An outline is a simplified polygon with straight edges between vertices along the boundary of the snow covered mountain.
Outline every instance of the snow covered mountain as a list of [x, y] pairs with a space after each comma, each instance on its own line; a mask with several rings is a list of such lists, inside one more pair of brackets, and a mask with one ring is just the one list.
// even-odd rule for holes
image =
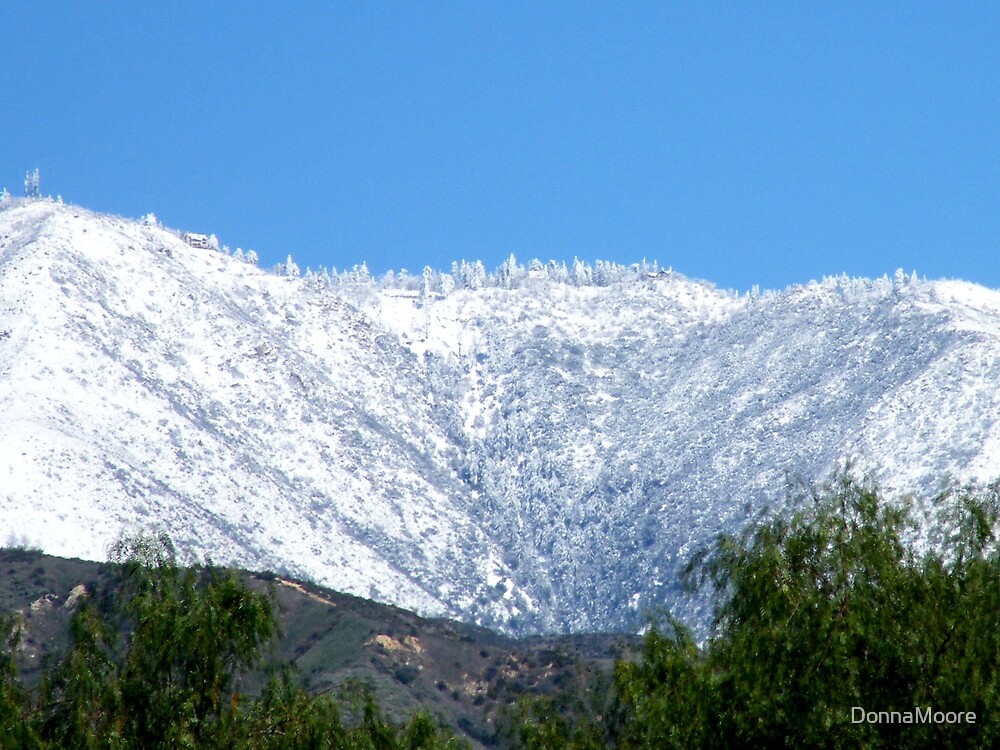
[[218, 250], [192, 247], [168, 230], [44, 201], [13, 201], [0, 212], [0, 528], [56, 554], [102, 559], [109, 542], [128, 529], [156, 525], [168, 531], [180, 546], [223, 562], [282, 569], [349, 592], [523, 632], [635, 627], [646, 607], [680, 604], [677, 566], [719, 531], [737, 531], [758, 507], [781, 500], [788, 475], [820, 479], [848, 458], [894, 488], [930, 495], [947, 478], [987, 480], [1000, 473], [1000, 293], [955, 281], [829, 279], [777, 293], [738, 295], [668, 272], [634, 269], [594, 284], [506, 264], [491, 286], [471, 272], [424, 278], [422, 292], [399, 283], [378, 285], [365, 275], [273, 275]]
[[[507, 577], [502, 552], [471, 517], [469, 492], [453, 470], [452, 443], [432, 413], [418, 361], [392, 337], [335, 296], [303, 293], [301, 283], [266, 273], [213, 250], [194, 248], [161, 229], [45, 202], [31, 202], [0, 213], [0, 525], [55, 554], [104, 560], [109, 542], [124, 532], [151, 525], [166, 529], [180, 548], [252, 567], [285, 569], [347, 591], [432, 613], [480, 616], [476, 599], [490, 580]], [[498, 616], [506, 616], [505, 603], [496, 606]]]

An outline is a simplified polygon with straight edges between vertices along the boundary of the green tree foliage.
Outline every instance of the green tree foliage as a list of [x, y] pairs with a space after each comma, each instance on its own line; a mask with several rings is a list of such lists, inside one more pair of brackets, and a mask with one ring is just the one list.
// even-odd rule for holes
[[[740, 536], [724, 536], [693, 559], [688, 571], [691, 582], [712, 585], [719, 596], [713, 636], [699, 646], [686, 628], [668, 617], [648, 633], [641, 651], [618, 661], [609, 687], [593, 674], [566, 683], [565, 694], [515, 702], [500, 734], [509, 747], [542, 750], [796, 747], [801, 748], [1000, 748], [1000, 488], [942, 496], [939, 507], [948, 509], [945, 538], [923, 543], [906, 503], [886, 503], [874, 487], [844, 477], [802, 504], [792, 516], [766, 516]], [[69, 650], [45, 673], [36, 698], [17, 683], [14, 657], [21, 629], [14, 619], [0, 621], [0, 748], [140, 748], [416, 750], [468, 747], [421, 712], [401, 725], [388, 720], [368, 692], [356, 690], [350, 700], [306, 693], [288, 667], [279, 666], [257, 695], [240, 693], [240, 674], [256, 666], [278, 627], [271, 599], [244, 586], [234, 574], [206, 565], [182, 568], [167, 537], [123, 540], [113, 555], [119, 579], [113, 591], [83, 600], [71, 620]], [[889, 711], [914, 716], [916, 709], [963, 714], [962, 723], [891, 722]], [[886, 713], [881, 722], [856, 721], [855, 709]]]
[[35, 717], [41, 733], [55, 745], [90, 750], [125, 747], [122, 725], [125, 707], [122, 702], [117, 665], [114, 660], [115, 632], [98, 611], [94, 603], [85, 599], [79, 605], [70, 623], [70, 646], [62, 660], [44, 676], [40, 692], [39, 709]]
[[[980, 494], [963, 493], [940, 498], [940, 504], [950, 508], [951, 537], [939, 548], [917, 552], [918, 546], [904, 542], [915, 534], [908, 507], [883, 501], [875, 488], [844, 476], [789, 518], [765, 518], [740, 536], [724, 536], [693, 559], [688, 574], [714, 586], [720, 596], [714, 635], [699, 649], [688, 631], [673, 621], [648, 633], [642, 653], [616, 665], [611, 709], [600, 722], [581, 715], [574, 722], [538, 703], [521, 712], [519, 730], [512, 733], [515, 747], [591, 748], [592, 736], [603, 736], [606, 747], [634, 749], [772, 747], [821, 748], [991, 748], [1000, 746], [1000, 558], [996, 535], [1000, 494], [995, 486]], [[855, 722], [853, 709], [914, 714], [915, 709], [976, 714], [976, 723]]]
[[279, 674], [272, 675], [263, 693], [250, 707], [234, 739], [234, 747], [243, 750], [315, 750], [347, 747], [347, 734], [335, 704], [324, 696], [311, 697], [296, 684], [289, 670], [281, 670]]
[[667, 633], [654, 628], [647, 634], [641, 660], [622, 660], [616, 665], [615, 678], [616, 694], [609, 735], [615, 737], [617, 746], [625, 748], [639, 748], [656, 747], [665, 750], [696, 747], [702, 743], [706, 728], [706, 718], [702, 702], [704, 698], [704, 665], [691, 634], [676, 622], [670, 619]]
[[561, 658], [570, 660], [572, 670], [566, 678], [560, 680], [560, 688], [555, 694], [542, 697], [523, 696], [509, 705], [498, 727], [498, 733], [501, 745], [532, 750], [600, 750], [609, 746], [608, 727], [611, 723], [609, 718], [613, 708], [607, 676], [591, 666], [586, 666], [569, 653], [562, 653]]
[[327, 695], [309, 696], [295, 681], [287, 669], [272, 676], [260, 698], [251, 707], [243, 722], [236, 729], [239, 735], [233, 737], [233, 750], [468, 750], [468, 744], [441, 729], [426, 712], [418, 712], [403, 726], [396, 726], [385, 718], [370, 693], [362, 689], [354, 694], [350, 707], [360, 709], [361, 722], [349, 728], [343, 721], [337, 703]]
[[[995, 747], [1000, 737], [991, 718], [997, 716], [1000, 681], [1000, 559], [996, 543], [998, 496], [994, 490], [977, 497], [968, 494], [942, 499], [954, 508], [951, 520], [955, 533], [945, 551], [916, 552], [902, 540], [911, 526], [907, 507], [885, 503], [874, 488], [845, 477], [788, 521], [775, 519], [757, 526], [740, 539], [724, 538], [704, 561], [704, 569], [717, 588], [728, 594], [718, 612], [719, 635], [708, 645], [707, 672], [718, 740], [753, 745], [783, 744], [798, 747]], [[852, 722], [853, 706], [870, 711], [913, 711], [915, 706], [976, 713], [979, 722], [950, 725]]]
[[267, 596], [250, 591], [230, 572], [220, 572], [211, 566], [182, 568], [177, 565], [174, 552], [168, 538], [130, 540], [117, 546], [112, 559], [121, 566], [123, 610], [131, 619], [131, 633], [120, 679], [122, 698], [128, 708], [126, 730], [134, 745], [142, 747], [202, 747], [232, 704], [234, 674], [257, 664], [261, 648], [277, 631], [272, 605]]
[[120, 541], [111, 554], [118, 574], [114, 590], [82, 600], [70, 622], [69, 649], [44, 675], [35, 701], [18, 685], [13, 655], [21, 632], [14, 620], [0, 621], [0, 630], [6, 637], [0, 658], [0, 748], [70, 748], [86, 750], [177, 750], [184, 748], [215, 750], [435, 750], [468, 747], [438, 727], [428, 715], [419, 712], [404, 726], [387, 721], [370, 695], [363, 694], [361, 720], [350, 727], [343, 722], [336, 701], [325, 695], [311, 696], [295, 683], [289, 667], [279, 665], [259, 696], [241, 695], [237, 683], [240, 675], [258, 665], [266, 646], [278, 629], [272, 599], [245, 586], [234, 573], [206, 565], [181, 567], [169, 538], [140, 536]]
[[20, 623], [16, 617], [0, 617], [0, 676], [0, 747], [16, 747], [28, 750], [42, 747], [27, 719], [24, 692], [17, 680], [14, 656], [20, 640], [21, 631]]

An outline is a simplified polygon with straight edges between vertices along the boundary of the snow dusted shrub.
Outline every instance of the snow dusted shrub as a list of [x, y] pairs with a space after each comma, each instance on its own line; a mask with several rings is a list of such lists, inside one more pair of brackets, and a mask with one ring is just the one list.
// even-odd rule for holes
[[40, 197], [40, 172], [38, 168], [36, 168], [32, 171], [27, 171], [24, 182], [25, 192], [26, 197], [36, 199]]

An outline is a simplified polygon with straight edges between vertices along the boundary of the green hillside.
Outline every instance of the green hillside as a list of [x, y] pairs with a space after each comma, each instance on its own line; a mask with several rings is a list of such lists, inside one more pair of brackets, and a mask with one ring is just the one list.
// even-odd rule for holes
[[[238, 577], [251, 589], [271, 597], [280, 626], [279, 637], [266, 646], [263, 664], [256, 671], [238, 676], [239, 687], [252, 695], [261, 691], [268, 668], [281, 663], [294, 664], [296, 681], [311, 695], [357, 694], [359, 685], [371, 690], [387, 717], [400, 723], [421, 709], [428, 710], [441, 723], [468, 737], [476, 746], [489, 747], [497, 744], [496, 727], [502, 709], [523, 695], [548, 695], [593, 673], [610, 675], [617, 654], [638, 639], [615, 635], [571, 635], [514, 640], [483, 628], [448, 620], [423, 618], [409, 611], [323, 588], [308, 582], [242, 571]], [[54, 557], [22, 548], [0, 548], [0, 613], [21, 615], [24, 627], [15, 661], [23, 684], [37, 689], [45, 665], [54, 663], [67, 648], [69, 623], [82, 587], [95, 596], [109, 595], [117, 583], [114, 565]]]

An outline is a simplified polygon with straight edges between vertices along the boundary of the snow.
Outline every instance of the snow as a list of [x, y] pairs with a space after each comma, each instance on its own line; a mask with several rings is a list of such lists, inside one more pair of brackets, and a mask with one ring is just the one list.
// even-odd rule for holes
[[959, 281], [830, 278], [777, 292], [740, 296], [675, 273], [583, 288], [531, 276], [515, 289], [458, 289], [444, 296], [375, 287], [370, 281], [337, 287], [268, 273], [216, 250], [190, 246], [169, 229], [43, 201], [13, 201], [0, 211], [0, 537], [25, 538], [55, 554], [103, 559], [112, 540], [136, 529], [163, 528], [194, 555], [306, 577], [363, 596], [524, 632], [638, 627], [643, 608], [670, 605], [680, 615], [703, 617], [704, 606], [678, 594], [676, 568], [720, 531], [736, 532], [761, 506], [784, 503], [787, 478], [820, 479], [849, 458], [894, 491], [933, 496], [943, 479], [988, 481], [1000, 473], [1000, 293]]
[[[437, 614], [456, 614], [471, 601], [483, 558], [500, 557], [465, 514], [459, 482], [446, 471], [428, 478], [422, 466], [440, 464], [450, 441], [433, 423], [413, 384], [394, 382], [417, 365], [399, 346], [380, 347], [373, 324], [336, 299], [306, 299], [300, 282], [271, 276], [216, 251], [191, 247], [166, 230], [43, 203], [31, 203], [0, 214], [0, 301], [11, 330], [0, 346], [0, 446], [0, 476], [5, 476], [0, 502], [0, 527], [25, 532], [48, 552], [103, 559], [109, 544], [127, 528], [162, 527], [194, 553], [254, 567], [277, 567], [349, 591]], [[417, 573], [418, 565], [434, 565], [437, 573]]]

